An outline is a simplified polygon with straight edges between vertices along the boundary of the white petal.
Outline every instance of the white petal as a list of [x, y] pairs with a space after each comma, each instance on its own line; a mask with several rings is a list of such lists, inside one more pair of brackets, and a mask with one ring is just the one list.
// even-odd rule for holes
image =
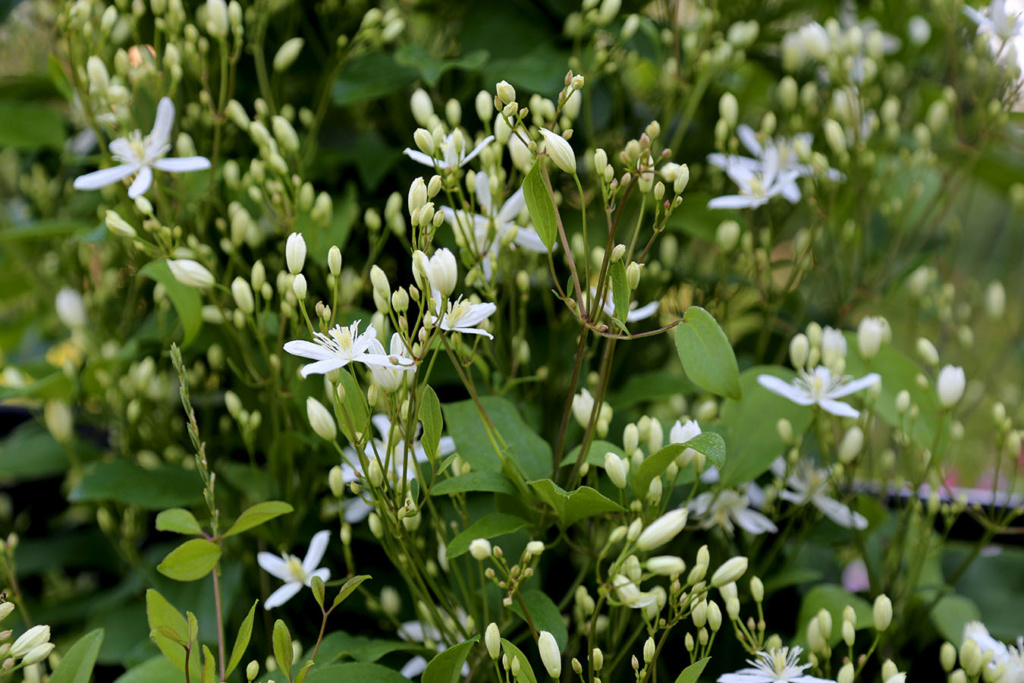
[[157, 169], [166, 172], [178, 173], [199, 171], [208, 169], [212, 166], [210, 160], [201, 156], [192, 156], [188, 157], [164, 158], [153, 161], [152, 166]]
[[343, 504], [345, 522], [351, 525], [361, 522], [367, 518], [374, 508], [360, 498], [350, 498], [345, 500]]
[[762, 387], [787, 399], [799, 405], [808, 406], [814, 403], [813, 399], [803, 390], [777, 377], [771, 375], [763, 374], [757, 377], [757, 381]]
[[813, 497], [811, 501], [823, 514], [839, 526], [861, 530], [865, 529], [868, 525], [867, 519], [847, 506], [837, 501], [822, 494]]
[[312, 577], [318, 577], [326, 583], [330, 578], [331, 574], [330, 569], [326, 568], [320, 568], [310, 573], [309, 577], [310, 579], [310, 586]]
[[295, 580], [284, 584], [276, 590], [269, 596], [264, 604], [265, 610], [269, 610], [282, 605], [293, 597], [302, 589], [303, 585]]
[[138, 175], [129, 188], [128, 193], [128, 198], [135, 199], [145, 194], [151, 187], [153, 179], [153, 173], [151, 168], [147, 166], [143, 166], [139, 171]]
[[755, 669], [746, 668], [731, 674], [723, 674], [717, 679], [718, 683], [771, 683], [772, 679], [768, 678], [761, 672]]
[[768, 202], [763, 198], [758, 198], [748, 195], [727, 195], [715, 198], [708, 202], [707, 208], [712, 209], [733, 209], [756, 208]]
[[525, 196], [521, 187], [504, 203], [499, 212], [497, 219], [499, 223], [508, 223], [513, 222], [522, 210], [525, 205]]
[[401, 675], [408, 679], [411, 679], [423, 673], [427, 666], [427, 660], [421, 656], [415, 656], [406, 663], [400, 671]]
[[737, 136], [742, 143], [753, 156], [760, 157], [763, 153], [763, 149], [755, 133], [751, 127], [745, 124], [742, 124], [737, 127]]
[[311, 540], [306, 556], [302, 563], [303, 570], [307, 573], [311, 573], [318, 568], [319, 564], [323, 557], [330, 537], [330, 531], [324, 530], [315, 534]]
[[135, 166], [128, 164], [124, 164], [113, 167], [99, 170], [77, 177], [73, 184], [74, 188], [80, 190], [96, 190], [124, 179], [131, 175], [135, 172]]
[[169, 139], [173, 125], [175, 116], [175, 107], [173, 101], [168, 97], [162, 97], [158, 105], [153, 129], [149, 136], [147, 148], [157, 149], [163, 147]]
[[[516, 245], [525, 249], [525, 250], [537, 253], [547, 253], [548, 249], [534, 229], [520, 226], [513, 241]], [[552, 250], [557, 249], [557, 243], [553, 245]]]
[[768, 518], [764, 515], [752, 509], [741, 509], [735, 511], [732, 515], [737, 525], [752, 534], [757, 535], [768, 532], [777, 533], [777, 526]]
[[456, 451], [456, 446], [454, 440], [449, 436], [444, 436], [439, 440], [438, 449], [438, 453], [441, 455], [448, 455]]
[[118, 138], [110, 142], [109, 149], [112, 155], [116, 157], [120, 157], [126, 160], [132, 159], [134, 155], [133, 154], [131, 145], [127, 138]]
[[268, 573], [277, 578], [283, 581], [288, 581], [293, 579], [287, 564], [281, 557], [268, 552], [259, 552], [257, 556], [258, 565]]
[[841, 417], [858, 418], [860, 412], [848, 404], [823, 397], [819, 402], [819, 404], [823, 410], [837, 416]]
[[654, 315], [658, 310], [659, 306], [659, 302], [655, 301], [630, 311], [627, 315], [627, 322], [634, 322], [646, 319]]
[[487, 337], [493, 340], [494, 336], [490, 333], [480, 329], [465, 327], [460, 327], [449, 330], [452, 331], [467, 334], [471, 334], [482, 335]]
[[459, 165], [463, 166], [478, 155], [482, 150], [494, 140], [494, 136], [488, 136], [467, 155], [462, 159]]
[[711, 492], [705, 492], [697, 496], [687, 504], [687, 509], [696, 516], [703, 516], [708, 510], [714, 494]]
[[300, 370], [300, 376], [306, 378], [312, 374], [324, 374], [343, 367], [350, 362], [346, 359], [331, 357], [333, 358], [318, 361], [304, 366]]
[[853, 380], [843, 385], [828, 393], [828, 398], [841, 398], [872, 386], [879, 382], [881, 378], [879, 374], [875, 373], [871, 373], [861, 378]]
[[435, 165], [435, 159], [417, 150], [406, 148], [403, 151], [404, 154], [416, 162], [433, 168]]
[[798, 184], [794, 182], [788, 183], [781, 187], [779, 193], [781, 196], [792, 204], [798, 203], [802, 197], [801, 191]]
[[[406, 371], [415, 369], [415, 363], [410, 359], [398, 356], [378, 355], [368, 353], [358, 355], [351, 360], [362, 363], [369, 366], [378, 366], [387, 368], [395, 371], [401, 370]], [[398, 363], [392, 362], [392, 357], [399, 361]]]
[[338, 357], [319, 344], [303, 340], [294, 340], [284, 344], [284, 350], [290, 354], [304, 358], [315, 360], [325, 360], [337, 358]]
[[471, 327], [476, 325], [486, 319], [496, 311], [496, 304], [489, 302], [484, 303], [470, 305], [468, 311], [459, 319], [459, 327]]
[[478, 207], [485, 216], [490, 216], [492, 212], [492, 199], [490, 189], [489, 177], [482, 172], [477, 174], [475, 181], [475, 185]]

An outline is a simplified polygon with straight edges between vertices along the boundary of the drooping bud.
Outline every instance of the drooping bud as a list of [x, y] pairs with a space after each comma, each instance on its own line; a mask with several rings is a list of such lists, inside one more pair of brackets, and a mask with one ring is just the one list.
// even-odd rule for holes
[[547, 151], [549, 156], [562, 171], [572, 175], [576, 174], [576, 160], [575, 155], [568, 141], [561, 136], [556, 134], [549, 130], [542, 128], [540, 131], [547, 145]]
[[716, 588], [736, 581], [746, 572], [748, 565], [748, 558], [741, 556], [737, 556], [728, 560], [715, 571], [711, 578], [710, 585]]
[[284, 72], [294, 64], [302, 50], [304, 45], [304, 39], [300, 37], [295, 37], [286, 41], [278, 50], [273, 59], [273, 69], [277, 72]]
[[666, 513], [652, 523], [642, 532], [637, 540], [637, 547], [641, 550], [651, 550], [661, 546], [670, 541], [678, 535], [685, 525], [687, 520], [687, 510], [683, 508], [678, 508]]
[[204, 289], [212, 287], [215, 283], [215, 279], [212, 273], [204, 266], [196, 261], [189, 259], [171, 259], [166, 262], [176, 280], [183, 284], [200, 289]]

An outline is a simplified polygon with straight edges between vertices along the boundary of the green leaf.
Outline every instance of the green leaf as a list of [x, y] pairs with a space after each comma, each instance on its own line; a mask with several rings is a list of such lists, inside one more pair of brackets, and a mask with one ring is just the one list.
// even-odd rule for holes
[[164, 657], [158, 655], [127, 671], [116, 679], [114, 683], [182, 683], [182, 672]]
[[964, 631], [964, 627], [968, 622], [981, 620], [982, 614], [977, 604], [968, 597], [956, 594], [942, 596], [929, 613], [929, 618], [942, 638], [956, 644], [960, 644]]
[[245, 619], [244, 619], [236, 637], [226, 669], [226, 675], [229, 676], [239, 664], [251, 639], [253, 627], [255, 611], [259, 601], [257, 600], [251, 608]]
[[[626, 457], [621, 447], [612, 443], [598, 439], [592, 442], [588, 452], [586, 462], [593, 466], [604, 468], [605, 456], [609, 451], [620, 457]], [[574, 448], [565, 456], [559, 466], [564, 467], [575, 463], [579, 455], [582, 445]]]
[[339, 591], [332, 604], [332, 609], [338, 606], [352, 594], [361, 583], [372, 578], [370, 575], [357, 575], [346, 580]]
[[742, 395], [737, 362], [732, 348], [725, 334], [712, 316], [705, 310], [697, 306], [690, 306], [676, 329], [676, 347], [685, 372], [692, 381], [707, 392], [741, 401]]
[[776, 426], [779, 420], [785, 418], [791, 423], [794, 435], [801, 435], [810, 426], [813, 415], [809, 408], [797, 405], [761, 387], [757, 382], [758, 374], [772, 374], [788, 381], [793, 377], [793, 372], [776, 366], [758, 366], [749, 369], [741, 375], [742, 401], [727, 400], [723, 403], [719, 423], [728, 451], [731, 455], [721, 469], [721, 487], [731, 487], [753, 480], [768, 469], [774, 459], [785, 452], [785, 446], [778, 434]]
[[357, 440], [349, 424], [350, 420], [356, 430], [361, 431], [369, 426], [369, 417], [363, 397], [363, 393], [350, 372], [343, 370], [340, 374], [339, 382], [345, 389], [345, 399], [343, 404], [349, 418], [347, 419], [335, 409], [335, 417], [337, 425], [349, 442], [356, 442]]
[[518, 658], [520, 665], [520, 674], [515, 683], [538, 683], [528, 659], [522, 651], [516, 646], [502, 637], [501, 642], [504, 654], [508, 656], [510, 664]]
[[[506, 459], [510, 458], [526, 478], [532, 480], [550, 476], [552, 457], [550, 444], [526, 424], [512, 402], [505, 398], [489, 396], [480, 398], [481, 404], [508, 448], [504, 455]], [[503, 461], [495, 451], [475, 403], [471, 400], [445, 404], [443, 407], [449, 434], [454, 440], [459, 454], [474, 470], [492, 472], [503, 472]], [[506, 475], [512, 480], [515, 475], [505, 470]]]
[[324, 608], [325, 596], [326, 591], [325, 584], [322, 578], [314, 575], [310, 581], [310, 587], [314, 595], [315, 600], [322, 610]]
[[440, 440], [443, 427], [443, 421], [440, 403], [433, 389], [429, 385], [424, 387], [419, 406], [419, 418], [423, 425], [423, 435], [421, 439], [421, 443], [429, 459], [433, 461], [436, 455]]
[[432, 87], [436, 85], [441, 75], [450, 70], [455, 69], [474, 72], [479, 70], [488, 60], [489, 55], [486, 50], [476, 50], [467, 53], [458, 58], [448, 59], [441, 59], [431, 56], [424, 47], [411, 43], [399, 47], [394, 54], [394, 61], [401, 65], [416, 68], [426, 83]]
[[335, 105], [340, 107], [378, 98], [393, 92], [404, 90], [414, 83], [418, 75], [417, 70], [398, 63], [387, 52], [375, 51], [364, 56], [353, 59], [348, 63], [332, 86], [331, 94]]
[[67, 137], [64, 121], [55, 108], [42, 104], [12, 100], [0, 101], [0, 148], [8, 148], [29, 150], [41, 148], [61, 149]]
[[266, 501], [255, 505], [242, 512], [232, 526], [223, 534], [224, 538], [238, 534], [255, 527], [261, 525], [270, 520], [293, 511], [292, 505], [279, 501]]
[[806, 640], [807, 627], [811, 619], [822, 609], [826, 609], [832, 616], [832, 632], [828, 642], [833, 647], [840, 642], [844, 608], [848, 605], [854, 608], [856, 615], [855, 628], [859, 630], [873, 625], [873, 615], [872, 606], [861, 597], [848, 592], [839, 585], [824, 584], [816, 586], [806, 594], [800, 604], [797, 630], [798, 638]]
[[208, 646], [204, 645], [202, 647], [204, 662], [201, 679], [202, 683], [217, 683], [216, 672], [215, 667], [216, 661]]
[[194, 288], [179, 282], [172, 274], [166, 260], [161, 259], [147, 264], [138, 271], [139, 275], [146, 276], [163, 285], [169, 297], [177, 312], [184, 331], [182, 348], [187, 347], [198, 333], [202, 325], [202, 300], [198, 291]]
[[30, 421], [16, 427], [8, 437], [0, 443], [0, 476], [22, 482], [45, 478], [66, 473], [70, 464], [64, 449], [50, 433], [37, 423]]
[[217, 564], [221, 555], [221, 547], [215, 543], [202, 539], [192, 539], [184, 543], [167, 555], [157, 568], [160, 573], [176, 581], [194, 581], [205, 577]]
[[551, 251], [557, 238], [557, 213], [551, 196], [544, 181], [541, 164], [535, 163], [526, 176], [522, 187], [525, 200], [533, 226], [544, 245]]
[[639, 496], [645, 494], [652, 480], [663, 472], [685, 449], [690, 448], [705, 455], [709, 465], [713, 464], [720, 469], [726, 461], [726, 448], [724, 439], [718, 434], [713, 432], [704, 432], [683, 444], [669, 444], [643, 460], [634, 477], [634, 487]]
[[144, 469], [126, 460], [115, 460], [110, 462], [100, 462], [87, 469], [78, 485], [69, 495], [70, 502], [89, 502], [112, 501], [136, 506], [150, 510], [158, 510], [178, 506], [189, 506], [203, 502], [202, 484], [197, 474], [175, 466], [163, 466], [151, 469]]
[[201, 535], [203, 531], [199, 523], [190, 511], [182, 508], [171, 508], [160, 512], [157, 516], [155, 525], [157, 530], [162, 531], [168, 531], [185, 535]]
[[66, 399], [70, 398], [72, 386], [71, 381], [63, 371], [58, 370], [23, 387], [0, 387], [0, 401], [9, 399], [20, 398], [53, 399]]
[[272, 641], [273, 641], [273, 653], [279, 669], [286, 671], [290, 671], [294, 654], [291, 636], [287, 627], [283, 621], [279, 619], [274, 622]]
[[77, 641], [65, 654], [49, 679], [51, 683], [89, 683], [104, 636], [104, 629], [97, 629], [87, 634]]
[[611, 512], [626, 512], [621, 506], [590, 487], [582, 486], [569, 493], [549, 479], [538, 480], [529, 483], [537, 494], [539, 498], [554, 508], [558, 515], [560, 526], [567, 527], [583, 519]]
[[707, 664], [710, 660], [710, 656], [695, 662], [682, 671], [676, 679], [674, 683], [696, 683]]
[[409, 683], [407, 679], [398, 672], [378, 664], [359, 662], [352, 662], [324, 667], [313, 672], [307, 677], [305, 683], [337, 683], [343, 681], [350, 681], [362, 683]]
[[467, 552], [472, 541], [478, 538], [488, 539], [512, 533], [528, 525], [527, 521], [517, 516], [500, 513], [489, 513], [471, 525], [452, 539], [447, 548], [446, 554], [449, 559], [456, 558]]
[[[183, 634], [187, 634], [189, 630], [188, 623], [185, 617], [172, 606], [160, 593], [153, 589], [148, 589], [146, 593], [146, 601], [147, 617], [151, 632], [150, 636], [171, 663], [180, 671], [185, 671], [185, 651], [180, 645], [167, 635], [160, 633], [158, 629], [165, 628], [178, 635], [177, 641], [185, 641]], [[196, 678], [200, 677], [199, 664], [195, 658], [191, 658], [189, 668], [191, 676]]]
[[[568, 630], [562, 618], [561, 612], [551, 598], [543, 590], [531, 589], [519, 592], [522, 600], [536, 629], [550, 632], [556, 640], [560, 650], [564, 650], [568, 642]], [[510, 609], [526, 621], [522, 606], [519, 601], [514, 599]]]
[[625, 326], [629, 310], [630, 297], [630, 289], [628, 285], [626, 270], [621, 258], [610, 266], [609, 273], [612, 285], [612, 296], [614, 304], [614, 317]]
[[418, 653], [424, 649], [421, 644], [392, 640], [377, 639], [364, 636], [352, 635], [343, 631], [336, 631], [323, 638], [317, 660], [321, 664], [328, 664], [342, 657], [349, 657], [360, 662], [373, 662], [393, 652], [401, 652]]
[[422, 683], [458, 683], [462, 679], [461, 670], [474, 644], [480, 639], [478, 635], [470, 639], [449, 648], [436, 655], [428, 664], [421, 678]]
[[432, 488], [430, 492], [431, 496], [449, 495], [468, 492], [488, 492], [503, 493], [509, 495], [515, 495], [517, 491], [513, 483], [504, 476], [498, 473], [482, 471], [470, 471], [469, 473], [441, 481]]

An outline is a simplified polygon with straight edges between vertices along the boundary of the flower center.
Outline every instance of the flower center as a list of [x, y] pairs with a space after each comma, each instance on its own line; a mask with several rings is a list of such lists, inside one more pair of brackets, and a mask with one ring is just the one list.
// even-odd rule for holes
[[288, 555], [286, 560], [289, 572], [293, 576], [295, 580], [301, 583], [306, 583], [307, 575], [303, 567], [300, 559], [293, 555]]
[[336, 327], [330, 331], [331, 337], [335, 343], [338, 352], [344, 356], [351, 356], [353, 353], [353, 342], [350, 330], [347, 328]]
[[446, 316], [448, 326], [451, 328], [455, 328], [459, 326], [459, 321], [466, 316], [470, 308], [470, 304], [466, 301], [460, 301], [451, 306]]

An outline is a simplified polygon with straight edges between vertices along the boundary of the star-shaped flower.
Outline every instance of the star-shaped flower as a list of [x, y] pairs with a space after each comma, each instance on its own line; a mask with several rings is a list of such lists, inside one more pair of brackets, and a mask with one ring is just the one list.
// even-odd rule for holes
[[986, 29], [1004, 42], [1020, 34], [1024, 28], [1024, 24], [1017, 13], [1007, 14], [1005, 0], [992, 0], [985, 13], [965, 4], [963, 8], [963, 13], [981, 29]]
[[1024, 637], [1018, 637], [1016, 647], [1008, 646], [1002, 642], [992, 638], [987, 629], [982, 623], [976, 621], [965, 624], [963, 636], [964, 641], [969, 639], [974, 640], [983, 656], [990, 652], [994, 655], [988, 665], [988, 669], [994, 669], [999, 666], [1003, 666], [1003, 676], [999, 680], [1008, 683], [1019, 683], [1024, 682]]
[[774, 648], [766, 652], [758, 652], [755, 660], [747, 660], [753, 667], [742, 669], [734, 673], [721, 675], [718, 679], [718, 683], [834, 683], [829, 680], [805, 675], [801, 672], [812, 665], [798, 663], [802, 648], [795, 646], [791, 648]]
[[874, 385], [882, 378], [875, 372], [858, 379], [853, 379], [847, 376], [834, 376], [826, 366], [818, 366], [811, 374], [801, 368], [799, 376], [789, 383], [775, 376], [764, 374], [758, 376], [757, 381], [763, 387], [799, 405], [808, 406], [817, 404], [825, 411], [837, 416], [855, 418], [859, 417], [859, 412], [848, 404], [837, 400]]
[[442, 138], [439, 148], [442, 157], [436, 158], [411, 148], [404, 149], [403, 153], [420, 164], [441, 170], [453, 170], [463, 166], [478, 155], [482, 150], [494, 140], [494, 135], [488, 136], [467, 154], [465, 149], [466, 145], [465, 139], [461, 132], [454, 132]]
[[724, 489], [716, 493], [708, 491], [697, 496], [687, 504], [687, 508], [694, 518], [701, 518], [700, 527], [705, 529], [722, 528], [730, 537], [734, 534], [736, 525], [755, 536], [769, 532], [776, 533], [778, 530], [775, 524], [763, 514], [753, 509], [748, 496], [732, 489]]
[[748, 159], [741, 163], [728, 163], [728, 158], [722, 160], [716, 155], [709, 156], [709, 162], [714, 165], [723, 164], [723, 169], [733, 182], [739, 186], [739, 194], [717, 197], [709, 201], [708, 208], [721, 209], [757, 208], [765, 204], [773, 197], [780, 195], [792, 204], [800, 200], [801, 194], [796, 181], [800, 176], [800, 172], [796, 170], [782, 170], [779, 161], [779, 150], [774, 146], [765, 148], [763, 159]]
[[376, 330], [371, 326], [363, 333], [359, 335], [358, 328], [361, 321], [356, 321], [347, 327], [337, 325], [325, 334], [318, 332], [314, 333], [314, 342], [295, 340], [287, 342], [283, 349], [290, 354], [317, 361], [302, 367], [300, 375], [305, 378], [312, 374], [325, 374], [333, 370], [339, 369], [351, 362], [360, 362], [368, 366], [376, 366], [394, 370], [414, 370], [415, 365], [411, 359], [401, 356], [371, 352], [376, 342], [377, 348], [382, 349], [376, 339]]
[[328, 568], [317, 568], [324, 555], [330, 535], [329, 531], [323, 530], [313, 536], [305, 558], [300, 561], [295, 555], [283, 554], [280, 557], [268, 552], [260, 552], [257, 556], [257, 561], [260, 567], [273, 576], [286, 582], [267, 598], [264, 607], [268, 610], [283, 604], [299, 592], [303, 586], [309, 586], [313, 577], [316, 576], [327, 582], [332, 574]]
[[474, 304], [460, 297], [456, 302], [447, 301], [447, 311], [442, 314], [442, 304], [440, 294], [435, 292], [434, 297], [436, 304], [435, 314], [440, 318], [440, 328], [446, 331], [482, 335], [493, 340], [493, 335], [477, 326], [496, 311], [496, 305], [490, 302]]
[[129, 188], [128, 196], [133, 199], [143, 195], [151, 187], [153, 180], [153, 169], [174, 173], [189, 172], [209, 169], [211, 165], [207, 158], [199, 156], [164, 158], [171, 148], [169, 141], [175, 115], [175, 109], [172, 99], [165, 97], [159, 101], [153, 129], [148, 136], [143, 137], [141, 131], [133, 131], [129, 136], [115, 139], [109, 145], [112, 156], [120, 165], [92, 172], [76, 178], [73, 185], [76, 190], [96, 190], [134, 175], [135, 179]]
[[[828, 496], [825, 492], [829, 485], [830, 469], [817, 469], [807, 459], [799, 463], [785, 480], [786, 488], [779, 492], [779, 497], [797, 505], [812, 504], [827, 517], [839, 526], [861, 530], [868, 526], [868, 520], [862, 515], [852, 510], [846, 505]], [[771, 466], [772, 473], [781, 478], [786, 477], [787, 466], [784, 458], [778, 457]]]

